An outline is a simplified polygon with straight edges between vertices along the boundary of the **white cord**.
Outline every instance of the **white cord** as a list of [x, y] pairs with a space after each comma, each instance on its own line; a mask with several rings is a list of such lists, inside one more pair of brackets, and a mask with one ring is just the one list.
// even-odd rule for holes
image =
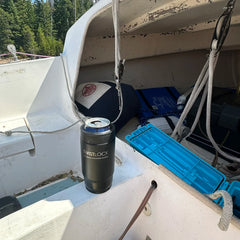
[[[119, 15], [118, 17], [119, 9], [119, 0], [112, 0], [112, 7], [113, 23], [114, 27], [115, 43], [115, 76], [116, 90], [118, 91], [119, 107], [119, 111], [118, 115], [114, 121], [112, 121], [113, 124], [117, 122], [121, 115], [123, 110], [123, 100], [121, 84], [120, 82], [119, 69], [121, 61], [120, 48], [120, 40], [119, 21]], [[125, 61], [126, 60], [123, 60], [123, 65]]]
[[[188, 135], [185, 137], [183, 138], [186, 138], [190, 136], [192, 134], [196, 127], [200, 118], [204, 104], [207, 96], [208, 90], [208, 89], [207, 80], [205, 86], [202, 96], [198, 109], [195, 119], [193, 123], [190, 131]], [[220, 55], [218, 55], [215, 60], [214, 63], [214, 70], [215, 68], [217, 63], [218, 57]], [[208, 77], [208, 70], [207, 73], [206, 77]]]
[[4, 131], [6, 132], [0, 131], [0, 134], [3, 134], [7, 136], [12, 136], [10, 135], [18, 133], [21, 134], [30, 133], [30, 134], [34, 133], [37, 134], [35, 133], [42, 134], [52, 134], [60, 132], [68, 129], [72, 127], [82, 121], [80, 118], [79, 120], [68, 126], [64, 128], [59, 129], [51, 131], [42, 131], [34, 130], [30, 131], [32, 130], [26, 131], [12, 130]]
[[[201, 73], [189, 99], [185, 108], [176, 126], [172, 135], [172, 137], [176, 137], [177, 132], [178, 133], [180, 134], [180, 128], [184, 120], [189, 112], [200, 92], [205, 84], [206, 84], [207, 88], [205, 87], [198, 111], [190, 132], [187, 136], [188, 136], [193, 132], [200, 117], [203, 106], [206, 96], [207, 94], [207, 100], [206, 123], [206, 129], [207, 135], [209, 139], [216, 151], [224, 157], [228, 159], [233, 161], [240, 162], [240, 158], [235, 157], [226, 153], [220, 149], [218, 145], [215, 141], [212, 135], [211, 130], [210, 124], [211, 122], [211, 107], [212, 97], [213, 79], [214, 71], [218, 60], [219, 54], [216, 50], [211, 50], [209, 57], [209, 60], [205, 63], [209, 63], [208, 64], [208, 69], [205, 73], [206, 68], [206, 64], [205, 65]], [[203, 76], [204, 71], [205, 72], [204, 78]]]
[[180, 112], [181, 111], [184, 109], [184, 106], [186, 102], [187, 98], [191, 93], [193, 89], [191, 88], [189, 89], [177, 99], [177, 108]]
[[[171, 136], [172, 138], [176, 138], [177, 133], [179, 132], [184, 121], [191, 108], [197, 97], [201, 91], [204, 85], [204, 84], [201, 83], [205, 82], [205, 84], [207, 80], [208, 60], [207, 60], [200, 74], [194, 87], [187, 103], [185, 107], [183, 112], [182, 113], [176, 126]], [[198, 87], [201, 85], [201, 88]], [[197, 93], [198, 91], [198, 95]]]
[[78, 108], [73, 97], [71, 93], [70, 88], [69, 81], [70, 83], [69, 77], [65, 64], [64, 59], [62, 53], [60, 56], [61, 58], [64, 71], [65, 78], [68, 92], [68, 94], [70, 98], [74, 108], [74, 110], [78, 118], [82, 120], [82, 122], [85, 122], [87, 119], [87, 117], [79, 112]]
[[[196, 117], [193, 124], [191, 128], [190, 134], [186, 135], [188, 136], [193, 132], [196, 126], [201, 114], [203, 106], [206, 96], [207, 94], [207, 100], [206, 123], [206, 129], [207, 135], [209, 139], [216, 151], [224, 157], [228, 159], [233, 161], [240, 162], [240, 158], [235, 157], [226, 153], [220, 149], [218, 145], [215, 141], [212, 135], [211, 130], [210, 124], [211, 122], [211, 107], [212, 97], [213, 79], [214, 71], [218, 60], [219, 54], [216, 50], [211, 50], [209, 57], [209, 60], [207, 61], [208, 65], [208, 71], [206, 72], [205, 71], [206, 67], [206, 63], [200, 75], [196, 84], [196, 89], [195, 86], [185, 108], [172, 135], [172, 137], [176, 137], [176, 133], [180, 133], [180, 128], [183, 122], [190, 110], [195, 101], [198, 96], [204, 85], [206, 85], [203, 94]], [[205, 73], [204, 78], [203, 76], [203, 72], [205, 72]]]
[[[196, 124], [199, 119], [202, 109], [206, 92], [207, 90], [207, 102], [206, 125], [206, 129], [207, 135], [210, 141], [216, 150], [220, 154], [228, 159], [238, 162], [240, 162], [240, 158], [238, 158], [228, 154], [221, 150], [213, 138], [210, 127], [211, 119], [211, 104], [212, 98], [213, 78], [214, 72], [220, 51], [228, 32], [231, 20], [232, 11], [234, 7], [236, 0], [230, 0], [228, 3], [224, 12], [220, 17], [217, 22], [213, 38], [211, 45], [211, 49], [209, 57], [208, 65], [208, 69], [206, 72], [207, 66], [207, 62], [205, 65], [201, 73], [184, 110], [179, 120], [179, 121], [174, 130], [172, 137], [175, 138], [177, 133], [180, 133], [180, 129], [183, 122], [189, 112], [199, 93], [199, 88], [201, 92], [203, 86], [208, 82], [207, 89], [205, 88], [203, 96], [194, 122], [192, 126], [192, 131], [196, 126]], [[203, 78], [204, 71], [205, 74]]]
[[203, 92], [201, 100], [199, 106], [196, 116], [191, 128], [189, 133], [185, 138], [189, 137], [192, 134], [196, 127], [200, 118], [202, 111], [207, 95], [207, 85], [205, 85], [204, 92]]
[[119, 0], [112, 0], [112, 5], [113, 23], [114, 27], [115, 43], [115, 76], [119, 81], [119, 77], [120, 78], [118, 69], [120, 61], [121, 61], [120, 48], [120, 39], [119, 22], [118, 12], [119, 8]]
[[117, 91], [118, 91], [119, 105], [119, 111], [118, 115], [114, 121], [112, 121], [113, 124], [117, 122], [121, 115], [123, 110], [123, 99], [121, 85], [119, 84]]
[[209, 61], [209, 73], [208, 90], [207, 103], [206, 122], [206, 129], [207, 135], [210, 141], [219, 154], [228, 159], [233, 161], [240, 162], [240, 158], [235, 157], [226, 153], [220, 149], [218, 145], [215, 141], [212, 135], [210, 126], [211, 120], [211, 111], [212, 93], [213, 82], [214, 68], [214, 62], [218, 54], [215, 49], [210, 52]]

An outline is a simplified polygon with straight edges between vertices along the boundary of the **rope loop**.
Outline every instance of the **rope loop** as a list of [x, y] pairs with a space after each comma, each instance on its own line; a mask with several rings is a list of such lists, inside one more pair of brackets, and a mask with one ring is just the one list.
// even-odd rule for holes
[[223, 190], [219, 190], [213, 193], [214, 194], [209, 194], [208, 197], [214, 200], [222, 196], [224, 203], [222, 214], [218, 224], [219, 228], [223, 231], [227, 231], [229, 227], [233, 214], [233, 203], [232, 198], [229, 193]]

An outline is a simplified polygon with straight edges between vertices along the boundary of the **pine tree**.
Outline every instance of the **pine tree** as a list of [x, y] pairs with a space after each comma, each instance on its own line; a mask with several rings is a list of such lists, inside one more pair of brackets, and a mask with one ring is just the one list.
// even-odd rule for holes
[[74, 16], [73, 4], [72, 3], [70, 0], [57, 0], [54, 2], [54, 6], [55, 10], [53, 14], [54, 25], [54, 29], [55, 27], [57, 33], [56, 34], [57, 39], [61, 39], [63, 42], [65, 39], [65, 37], [66, 33], [70, 27], [74, 22], [75, 17]]
[[15, 6], [19, 17], [18, 22], [20, 30], [19, 39], [18, 37], [16, 45], [17, 43], [18, 48], [22, 47], [22, 49], [26, 49], [26, 44], [25, 42], [26, 38], [26, 34], [29, 36], [33, 34], [33, 36], [30, 36], [34, 38], [33, 30], [34, 32], [34, 25], [35, 15], [33, 6], [31, 2], [31, 0], [15, 0]]
[[19, 43], [21, 38], [21, 31], [19, 19], [18, 13], [17, 9], [13, 0], [2, 0], [1, 3], [2, 8], [8, 13], [8, 18], [10, 26], [10, 29], [12, 33], [11, 39], [16, 46], [17, 48], [21, 46], [20, 45]]
[[47, 36], [51, 36], [52, 31], [50, 30], [52, 29], [51, 26], [51, 7], [49, 2], [45, 2], [42, 0], [35, 0], [34, 2], [36, 18], [35, 25], [35, 31], [38, 30], [39, 25], [42, 29], [46, 37]]
[[1, 8], [0, 9], [0, 53], [7, 52], [7, 45], [13, 43], [12, 38], [12, 34], [10, 26], [9, 18], [10, 18], [9, 14], [6, 12]]
[[[0, 51], [5, 53], [7, 44], [12, 43], [16, 45], [17, 50], [23, 50], [21, 51], [36, 53], [50, 55], [59, 55], [63, 48], [63, 43], [65, 39], [65, 36], [68, 30], [75, 21], [75, 12], [77, 20], [92, 4], [92, 0], [53, 0], [28, 0], [0, 0]], [[49, 4], [54, 2], [54, 6]]]
[[10, 7], [10, 1], [8, 0], [0, 0], [0, 6], [5, 12], [9, 12], [8, 11]]
[[48, 43], [48, 42], [42, 29], [40, 25], [38, 28], [37, 36], [38, 50], [38, 54], [43, 54], [47, 55], [49, 51], [48, 46], [49, 48]]
[[20, 19], [21, 26], [27, 25], [32, 29], [30, 30], [34, 31], [34, 24], [36, 20], [36, 14], [35, 16], [34, 6], [31, 1], [32, 0], [14, 0], [16, 1], [15, 4], [18, 11], [18, 15], [20, 16], [21, 20]]
[[56, 39], [55, 46], [55, 55], [57, 56], [61, 55], [59, 54], [62, 53], [63, 49], [63, 43], [61, 39], [57, 40]]
[[33, 53], [37, 52], [37, 43], [35, 42], [35, 38], [34, 34], [31, 29], [28, 25], [25, 25], [23, 28], [22, 32], [23, 36], [23, 43], [22, 47], [24, 51], [24, 52]]
[[57, 40], [53, 37], [49, 37], [49, 35], [46, 39], [49, 47], [48, 51], [48, 55], [54, 56], [58, 56], [62, 51], [63, 47], [63, 44], [61, 40]]
[[14, 4], [17, 12], [18, 18], [18, 24], [22, 27], [23, 25], [27, 25], [29, 24], [28, 17], [26, 9], [27, 5], [27, 1], [25, 0], [15, 0], [15, 3]]

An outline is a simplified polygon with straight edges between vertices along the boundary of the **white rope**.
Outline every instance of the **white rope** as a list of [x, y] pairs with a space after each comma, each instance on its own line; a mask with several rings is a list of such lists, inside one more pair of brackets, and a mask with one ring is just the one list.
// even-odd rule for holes
[[[189, 135], [191, 135], [195, 129], [199, 121], [202, 111], [207, 95], [207, 86], [206, 84], [202, 95], [202, 96], [199, 106], [196, 116], [191, 128]], [[186, 139], [188, 137], [187, 135]]]
[[229, 193], [223, 190], [218, 190], [212, 194], [208, 194], [207, 196], [212, 199], [214, 200], [220, 197], [223, 197], [224, 205], [223, 204], [222, 214], [218, 224], [219, 228], [223, 231], [227, 231], [231, 221], [233, 214], [233, 205], [232, 198]]
[[119, 102], [119, 111], [118, 115], [115, 119], [115, 120], [112, 121], [113, 124], [116, 123], [122, 114], [123, 108], [123, 100], [122, 91], [120, 83], [119, 84], [117, 87]]
[[217, 143], [215, 141], [212, 135], [210, 126], [211, 120], [211, 106], [212, 98], [213, 78], [214, 72], [218, 59], [220, 53], [215, 50], [211, 50], [208, 61], [205, 64], [195, 85], [191, 95], [181, 116], [172, 134], [172, 138], [176, 138], [177, 132], [180, 137], [181, 135], [181, 127], [187, 115], [190, 111], [193, 105], [205, 85], [205, 87], [198, 111], [196, 115], [195, 119], [190, 132], [186, 137], [188, 137], [194, 130], [200, 117], [205, 100], [207, 94], [207, 99], [206, 122], [206, 132], [209, 139], [216, 151], [224, 157], [228, 159], [236, 162], [240, 162], [240, 158], [230, 155], [221, 150]]
[[66, 68], [66, 66], [63, 55], [61, 54], [60, 56], [61, 58], [64, 72], [66, 84], [67, 86], [68, 94], [71, 100], [73, 106], [74, 112], [81, 121], [82, 119], [82, 122], [85, 122], [87, 119], [87, 117], [81, 113], [79, 111], [77, 106], [75, 102], [74, 95], [71, 94], [70, 85], [70, 80], [68, 72]]
[[209, 71], [208, 90], [207, 103], [206, 122], [206, 129], [207, 135], [210, 141], [218, 153], [222, 155], [224, 157], [228, 159], [233, 161], [240, 162], [240, 158], [230, 155], [221, 150], [217, 143], [215, 141], [212, 135], [211, 130], [210, 124], [211, 122], [211, 111], [212, 93], [213, 82], [214, 68], [214, 61], [216, 60], [218, 53], [216, 53], [216, 50], [212, 50], [210, 53], [209, 62]]
[[22, 131], [18, 130], [14, 130], [0, 131], [0, 134], [3, 134], [7, 136], [11, 136], [13, 134], [24, 134], [28, 133], [33, 134], [35, 133], [40, 134], [52, 134], [64, 131], [74, 126], [83, 120], [79, 119], [79, 120], [68, 126], [64, 128], [59, 129], [51, 131], [46, 131], [36, 130]]
[[[196, 127], [200, 118], [205, 101], [207, 96], [208, 92], [207, 80], [209, 76], [209, 72], [207, 71], [204, 77], [204, 81], [205, 87], [203, 91], [202, 96], [198, 109], [196, 116], [189, 133], [188, 135], [183, 138], [186, 138], [192, 134]], [[215, 68], [217, 63], [218, 57], [218, 55], [214, 62], [214, 70]], [[196, 98], [192, 99], [193, 103], [195, 102]], [[207, 62], [209, 63], [209, 59]], [[191, 106], [193, 105], [191, 102]], [[206, 78], [206, 83], [205, 81]]]
[[[112, 9], [113, 21], [115, 40], [115, 69], [114, 69], [116, 88], [118, 93], [119, 105], [119, 111], [118, 115], [114, 121], [111, 122], [114, 123], [120, 118], [123, 110], [123, 99], [121, 86], [120, 81], [121, 76], [119, 75], [120, 71], [119, 71], [121, 63], [120, 46], [120, 39], [119, 20], [119, 0], [112, 0]], [[124, 63], [125, 59], [124, 61], [123, 59], [123, 65]]]
[[190, 132], [187, 136], [188, 136], [193, 132], [200, 117], [204, 102], [207, 94], [206, 124], [206, 129], [207, 135], [209, 139], [216, 151], [224, 157], [228, 159], [236, 162], [240, 162], [240, 158], [230, 155], [221, 150], [217, 143], [215, 141], [212, 135], [210, 126], [211, 120], [211, 108], [212, 98], [213, 78], [215, 69], [218, 59], [221, 48], [224, 41], [227, 35], [230, 24], [232, 11], [236, 1], [230, 0], [227, 5], [226, 11], [220, 17], [215, 28], [214, 37], [212, 41], [210, 54], [208, 60], [205, 64], [194, 87], [191, 95], [172, 134], [171, 137], [179, 139], [182, 139], [181, 134], [181, 130], [183, 122], [190, 111], [195, 101], [205, 85], [207, 85], [207, 90], [205, 86], [205, 88], [198, 111]]
[[118, 69], [120, 61], [121, 61], [120, 48], [120, 38], [119, 21], [119, 0], [114, 0], [112, 1], [112, 5], [113, 23], [114, 27], [115, 45], [115, 76], [119, 81], [120, 76], [119, 75], [119, 69]]
[[180, 130], [182, 125], [184, 121], [191, 109], [194, 103], [198, 96], [205, 84], [207, 80], [208, 74], [207, 72], [208, 68], [208, 60], [207, 60], [197, 80], [196, 84], [195, 84], [191, 94], [183, 111], [173, 132], [171, 136], [172, 138], [176, 138], [178, 132], [178, 134], [180, 134]]
[[[172, 138], [176, 138], [176, 136], [184, 121], [192, 106], [195, 100], [194, 101], [194, 97], [196, 100], [196, 96], [195, 96], [199, 86], [202, 81], [206, 80], [205, 78], [208, 66], [208, 59], [204, 66], [198, 78], [194, 87], [187, 103], [185, 107], [183, 112], [182, 113], [178, 122], [176, 125], [174, 130], [171, 136]], [[200, 94], [200, 91], [199, 92]]]

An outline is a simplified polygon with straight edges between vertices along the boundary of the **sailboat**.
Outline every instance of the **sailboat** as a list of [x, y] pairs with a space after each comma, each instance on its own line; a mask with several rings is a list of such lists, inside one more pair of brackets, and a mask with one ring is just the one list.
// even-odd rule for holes
[[[155, 112], [166, 107], [165, 95], [154, 95], [156, 104], [146, 104], [153, 117], [147, 117], [143, 113], [146, 109], [135, 103], [138, 90], [155, 94], [153, 89], [167, 89], [168, 95], [186, 96], [186, 100], [193, 99], [198, 89], [197, 79], [202, 75], [206, 76], [206, 81], [212, 78], [214, 87], [224, 89], [231, 89], [235, 97], [239, 94], [240, 74], [240, 6], [238, 1], [216, 0], [212, 1], [202, 0], [124, 0], [120, 1], [102, 0], [94, 4], [67, 32], [62, 56], [0, 65], [0, 203], [6, 201], [1, 205], [0, 212], [6, 213], [0, 220], [0, 238], [5, 240], [16, 239], [70, 240], [75, 239], [93, 240], [98, 239], [142, 239], [146, 240], [165, 239], [221, 239], [236, 240], [240, 233], [240, 223], [237, 214], [238, 206], [233, 204], [238, 198], [238, 192], [230, 192], [234, 178], [230, 179], [225, 172], [211, 166], [214, 158], [218, 157], [218, 166], [231, 166], [230, 171], [240, 158], [236, 150], [226, 153], [227, 157], [222, 154], [224, 144], [218, 144], [219, 149], [210, 150], [192, 140], [190, 135], [191, 127], [186, 128], [185, 118], [177, 125], [184, 112], [179, 111], [176, 100], [176, 111], [170, 114]], [[82, 127], [90, 117], [106, 118], [110, 115], [110, 121], [115, 122], [116, 132], [113, 179], [110, 188], [100, 194], [89, 191], [82, 165], [83, 154], [82, 147]], [[158, 123], [167, 117], [178, 127], [170, 133], [164, 133]], [[234, 124], [239, 124], [236, 111], [234, 111], [235, 123], [230, 122], [231, 114], [221, 124], [235, 130]], [[102, 101], [95, 111], [90, 112], [95, 103], [110, 91], [114, 94], [105, 101]], [[185, 136], [180, 135], [181, 129], [190, 130]], [[142, 114], [140, 119], [138, 113], [141, 108]], [[211, 53], [214, 49], [215, 53], [212, 60]], [[238, 172], [238, 167], [231, 172]], [[131, 92], [124, 95], [124, 91]], [[188, 106], [185, 102], [184, 109]]]

